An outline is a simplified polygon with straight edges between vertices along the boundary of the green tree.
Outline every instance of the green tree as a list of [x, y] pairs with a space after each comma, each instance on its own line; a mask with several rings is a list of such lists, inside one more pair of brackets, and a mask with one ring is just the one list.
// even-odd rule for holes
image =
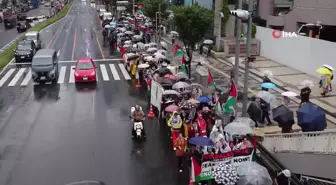
[[214, 11], [200, 6], [196, 4], [191, 6], [181, 6], [173, 8], [174, 18], [174, 22], [177, 29], [176, 31], [179, 33], [179, 38], [185, 46], [188, 59], [186, 62], [187, 66], [188, 64], [189, 78], [191, 75], [190, 71], [191, 67], [192, 55], [196, 44], [203, 38], [204, 38], [207, 32], [212, 30], [214, 19]]
[[154, 20], [155, 20], [156, 14], [156, 12], [159, 12], [159, 4], [161, 4], [162, 19], [163, 18], [167, 18], [168, 15], [166, 11], [168, 7], [168, 5], [166, 1], [162, 0], [144, 0], [143, 5], [144, 12], [146, 15]]
[[230, 11], [228, 7], [229, 0], [222, 0], [222, 12], [224, 15], [224, 16], [221, 21], [222, 21], [221, 24], [221, 32], [222, 36], [225, 36], [225, 32], [226, 24], [228, 20], [230, 15], [229, 16], [229, 11]]

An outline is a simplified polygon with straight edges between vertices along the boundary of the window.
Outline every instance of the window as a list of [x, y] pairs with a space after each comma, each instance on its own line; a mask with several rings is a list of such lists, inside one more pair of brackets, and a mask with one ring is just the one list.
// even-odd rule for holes
[[93, 65], [91, 62], [81, 62], [77, 64], [76, 69], [80, 70], [84, 70], [93, 69], [94, 66]]
[[52, 58], [48, 57], [44, 57], [46, 58], [34, 58], [33, 61], [33, 65], [36, 66], [48, 66], [53, 65], [53, 63]]
[[18, 50], [30, 50], [31, 49], [31, 45], [29, 44], [20, 44], [16, 47], [18, 47]]

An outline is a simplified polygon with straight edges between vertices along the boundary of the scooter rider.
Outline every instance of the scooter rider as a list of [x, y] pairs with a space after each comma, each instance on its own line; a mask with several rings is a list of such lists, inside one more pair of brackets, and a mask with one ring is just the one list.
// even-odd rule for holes
[[[137, 122], [141, 122], [143, 123], [144, 118], [145, 120], [145, 115], [143, 111], [141, 109], [139, 105], [137, 105], [136, 104], [135, 109], [132, 113], [132, 117], [131, 115], [133, 121], [132, 132], [132, 136], [133, 138], [136, 134], [136, 131], [134, 129], [134, 123]], [[146, 134], [144, 126], [143, 127], [142, 132], [144, 137], [146, 137]]]

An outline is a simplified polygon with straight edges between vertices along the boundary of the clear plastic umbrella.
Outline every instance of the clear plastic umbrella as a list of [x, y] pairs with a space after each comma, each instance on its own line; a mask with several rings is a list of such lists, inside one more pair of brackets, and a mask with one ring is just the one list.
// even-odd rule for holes
[[133, 42], [131, 40], [128, 40], [123, 43], [129, 45]]
[[170, 35], [179, 36], [178, 32], [174, 31], [169, 32], [172, 34]]
[[252, 128], [248, 125], [240, 122], [233, 122], [231, 123], [230, 123], [224, 127], [224, 131], [231, 135], [241, 135], [252, 134], [253, 132]]
[[118, 33], [117, 36], [120, 36], [118, 37], [123, 36], [126, 34], [122, 33]]
[[161, 54], [162, 55], [155, 55], [155, 60], [157, 61], [161, 59], [166, 59], [166, 57], [165, 56]]
[[148, 56], [144, 58], [144, 60], [150, 62], [150, 61], [154, 61], [154, 58], [152, 56]]
[[143, 38], [139, 35], [134, 35], [133, 38], [138, 40], [139, 39]]
[[163, 95], [178, 95], [179, 97], [180, 93], [174, 90], [165, 90], [163, 93]]
[[211, 40], [206, 40], [202, 43], [207, 44], [212, 44], [215, 43]]
[[277, 100], [276, 99], [274, 95], [267, 91], [259, 91], [257, 94], [257, 96], [265, 101], [265, 102], [270, 103], [273, 101]]
[[139, 64], [138, 67], [140, 69], [145, 69], [150, 67], [150, 65], [146, 63], [142, 64]]
[[157, 44], [153, 42], [152, 42], [148, 44], [150, 45], [148, 46], [155, 48], [157, 48]]
[[126, 44], [122, 47], [124, 48], [128, 48], [132, 45]]
[[162, 49], [161, 49], [156, 52], [163, 54], [161, 55], [166, 55], [167, 51]]
[[108, 25], [105, 25], [104, 29], [105, 28], [110, 28], [112, 26]]
[[166, 42], [161, 41], [160, 43], [161, 47], [167, 49], [167, 47], [168, 47]]
[[155, 48], [149, 48], [148, 47], [147, 52], [152, 53], [154, 53], [159, 49]]
[[255, 122], [251, 119], [247, 117], [239, 117], [235, 119], [232, 123], [241, 123], [245, 124], [249, 126], [254, 126], [255, 124]]
[[130, 35], [134, 35], [134, 32], [130, 31], [126, 31], [125, 34]]
[[183, 72], [180, 72], [176, 74], [176, 76], [178, 80], [183, 79], [189, 79], [188, 75], [187, 74]]
[[267, 169], [264, 167], [255, 162], [251, 161], [252, 162], [247, 162], [240, 164], [237, 170], [237, 172], [240, 178], [239, 179], [237, 183], [237, 185], [272, 185], [273, 183], [272, 179], [269, 174]]
[[151, 48], [150, 47], [150, 45], [148, 44], [146, 44], [144, 45], [145, 49]]
[[175, 83], [172, 87], [172, 89], [177, 89], [188, 88], [190, 85], [188, 83], [184, 82], [179, 82]]

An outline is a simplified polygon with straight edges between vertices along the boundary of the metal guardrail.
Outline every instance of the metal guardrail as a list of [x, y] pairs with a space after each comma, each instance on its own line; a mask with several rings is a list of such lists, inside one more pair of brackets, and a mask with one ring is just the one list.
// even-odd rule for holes
[[306, 183], [304, 184], [311, 185], [336, 185], [336, 182], [334, 181], [325, 180], [312, 177], [305, 176], [301, 175], [300, 180], [304, 182]]
[[331, 155], [336, 154], [336, 130], [327, 130], [329, 131], [311, 132], [290, 133], [282, 134], [269, 134], [265, 135], [262, 144], [268, 151], [275, 152], [279, 152], [302, 153], [307, 153], [326, 154]]

